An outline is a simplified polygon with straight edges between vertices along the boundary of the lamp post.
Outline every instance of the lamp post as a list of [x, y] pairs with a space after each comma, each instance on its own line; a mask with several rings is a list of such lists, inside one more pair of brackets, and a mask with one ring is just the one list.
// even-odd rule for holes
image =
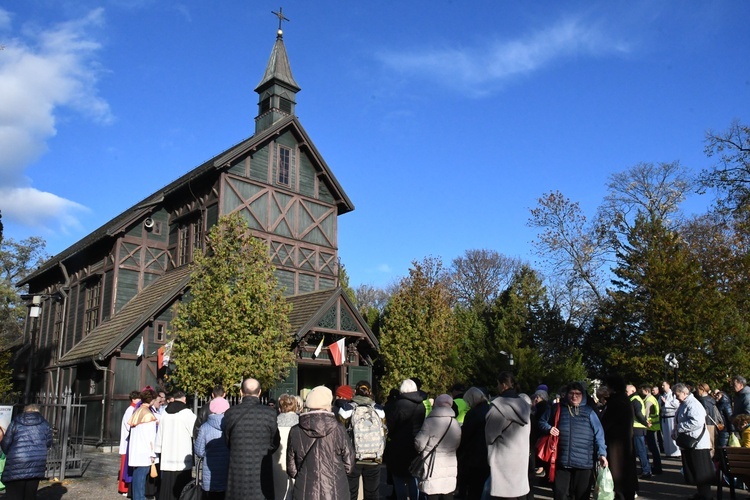
[[499, 351], [499, 353], [507, 357], [508, 359], [509, 366], [512, 368], [514, 365], [514, 359], [512, 353], [509, 353], [505, 351]]
[[36, 339], [39, 318], [41, 314], [41, 305], [42, 295], [33, 295], [31, 298], [31, 302], [29, 305], [29, 317], [32, 318], [31, 338], [30, 349], [27, 368], [24, 397], [24, 404], [30, 404], [31, 390], [32, 374], [34, 366], [34, 359]]

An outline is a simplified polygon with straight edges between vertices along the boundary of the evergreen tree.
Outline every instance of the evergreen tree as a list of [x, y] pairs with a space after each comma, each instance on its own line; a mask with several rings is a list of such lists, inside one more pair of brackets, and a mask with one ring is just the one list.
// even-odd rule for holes
[[414, 261], [408, 276], [402, 279], [397, 289], [392, 295], [385, 310], [380, 336], [380, 356], [385, 371], [380, 386], [385, 391], [399, 387], [403, 379], [419, 376], [423, 383], [423, 390], [431, 394], [436, 394], [447, 390], [452, 383], [453, 374], [448, 364], [454, 335], [453, 317], [450, 306], [451, 298], [440, 259], [427, 258], [420, 262]]
[[252, 236], [246, 223], [238, 213], [221, 217], [210, 232], [207, 254], [196, 256], [190, 282], [190, 296], [178, 306], [176, 317], [171, 324], [170, 335], [175, 341], [171, 357], [175, 367], [171, 383], [191, 393], [207, 393], [217, 382], [231, 389], [245, 377], [251, 376], [257, 379], [264, 388], [270, 388], [287, 376], [294, 361], [288, 319], [290, 309], [278, 285], [265, 243]]

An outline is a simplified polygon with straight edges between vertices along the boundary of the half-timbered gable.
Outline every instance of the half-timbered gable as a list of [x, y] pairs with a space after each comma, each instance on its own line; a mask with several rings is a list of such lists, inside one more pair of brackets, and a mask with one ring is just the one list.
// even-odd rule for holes
[[[20, 360], [17, 378], [31, 376], [33, 391], [61, 392], [66, 386], [83, 394], [91, 416], [85, 434], [107, 443], [119, 439], [119, 423], [131, 390], [160, 383], [166, 369], [156, 367], [157, 351], [165, 343], [176, 305], [189, 288], [190, 263], [206, 246], [206, 236], [221, 215], [238, 212], [247, 221], [254, 235], [266, 243], [280, 284], [293, 307], [291, 335], [298, 362], [289, 378], [275, 390], [295, 393], [323, 382], [332, 386], [370, 377], [371, 355], [378, 343], [354, 306], [338, 286], [338, 216], [353, 210], [354, 206], [293, 112], [299, 87], [293, 79], [280, 33], [258, 88], [259, 100], [254, 135], [223, 151], [147, 197], [58, 254], [25, 279], [31, 294], [42, 296], [42, 314], [38, 322], [28, 322], [26, 329], [31, 346], [24, 353], [33, 356], [32, 374], [25, 374], [26, 361]], [[322, 338], [327, 345], [341, 338], [346, 338], [347, 354], [343, 366], [333, 366], [326, 347], [318, 357], [310, 356]]]

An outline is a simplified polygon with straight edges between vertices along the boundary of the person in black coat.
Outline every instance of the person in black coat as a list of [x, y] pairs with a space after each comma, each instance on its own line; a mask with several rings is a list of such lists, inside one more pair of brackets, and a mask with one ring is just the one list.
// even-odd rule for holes
[[413, 380], [407, 379], [401, 384], [399, 396], [394, 404], [386, 406], [386, 419], [388, 430], [388, 435], [384, 459], [387, 467], [392, 476], [395, 493], [398, 500], [405, 500], [407, 495], [411, 498], [416, 498], [417, 492], [417, 481], [411, 475], [408, 469], [411, 462], [417, 455], [414, 440], [421, 427], [425, 417], [425, 407], [422, 402], [423, 400]]
[[277, 412], [272, 408], [260, 403], [261, 388], [257, 380], [250, 378], [243, 380], [241, 388], [242, 402], [228, 409], [222, 422], [222, 430], [230, 451], [228, 480], [226, 494], [226, 500], [274, 499], [273, 484], [272, 455], [280, 445], [280, 437], [277, 424]]
[[15, 417], [5, 432], [0, 445], [7, 458], [5, 468], [2, 473], [2, 481], [6, 487], [6, 497], [10, 499], [35, 499], [40, 479], [45, 478], [47, 453], [53, 442], [52, 432], [49, 424], [40, 412], [39, 405], [31, 404], [25, 407], [23, 413]]
[[716, 405], [722, 417], [724, 425], [724, 429], [718, 432], [716, 446], [719, 447], [723, 447], [728, 446], [729, 434], [735, 430], [732, 425], [732, 417], [731, 419], [732, 412], [731, 401], [727, 394], [719, 389], [715, 389], [713, 396], [716, 402]]
[[464, 393], [463, 398], [470, 407], [464, 418], [460, 445], [457, 451], [459, 476], [466, 488], [466, 499], [471, 500], [477, 500], [481, 498], [485, 483], [490, 473], [485, 436], [486, 416], [490, 409], [488, 399], [481, 389], [472, 387]]
[[605, 385], [599, 388], [597, 394], [604, 403], [601, 414], [601, 423], [604, 431], [608, 463], [614, 482], [615, 498], [619, 500], [632, 500], [638, 488], [638, 481], [633, 436], [634, 409], [626, 394], [626, 385], [623, 378], [618, 375], [610, 375], [604, 379]]

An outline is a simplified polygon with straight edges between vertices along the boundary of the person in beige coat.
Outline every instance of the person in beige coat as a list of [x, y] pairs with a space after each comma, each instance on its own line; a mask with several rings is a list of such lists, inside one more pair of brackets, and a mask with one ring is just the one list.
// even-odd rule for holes
[[455, 414], [452, 408], [453, 398], [445, 393], [436, 398], [433, 408], [425, 420], [415, 439], [415, 449], [424, 457], [437, 446], [434, 459], [434, 467], [432, 475], [426, 480], [419, 483], [419, 489], [426, 495], [428, 500], [452, 500], [457, 483], [457, 460], [456, 451], [460, 444], [461, 438], [461, 427], [455, 418]]
[[485, 437], [488, 449], [488, 458], [490, 469], [491, 497], [516, 498], [527, 495], [530, 490], [528, 475], [530, 444], [530, 418], [531, 406], [515, 392], [515, 379], [511, 372], [501, 372], [498, 378], [498, 386], [499, 396], [493, 400], [486, 418]]

